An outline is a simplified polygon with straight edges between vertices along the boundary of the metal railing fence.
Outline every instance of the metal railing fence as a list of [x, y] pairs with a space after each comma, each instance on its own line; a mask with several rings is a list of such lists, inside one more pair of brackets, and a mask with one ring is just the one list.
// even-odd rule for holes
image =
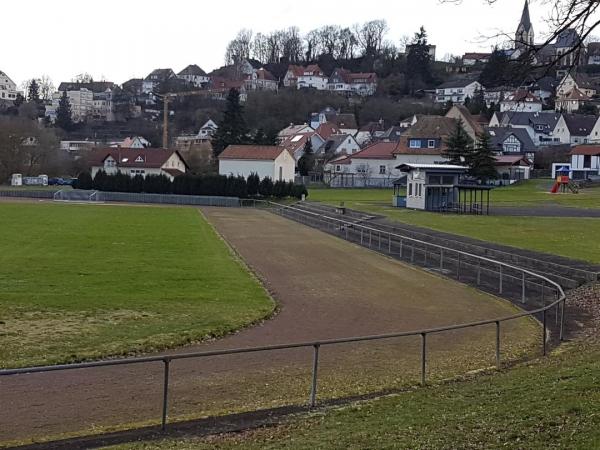
[[[461, 268], [466, 264], [473, 264], [473, 260], [478, 261], [478, 276], [482, 277], [484, 271], [491, 271], [490, 267], [495, 267], [494, 273], [498, 275], [496, 288], [501, 295], [515, 282], [520, 285], [524, 300], [526, 296], [526, 284], [534, 284], [542, 287], [541, 292], [544, 303], [540, 307], [504, 317], [434, 328], [375, 335], [357, 336], [335, 339], [281, 344], [266, 346], [154, 356], [129, 358], [72, 364], [0, 370], [0, 377], [15, 376], [26, 374], [51, 372], [148, 363], [163, 363], [162, 392], [162, 412], [160, 421], [163, 431], [166, 427], [168, 418], [170, 374], [172, 362], [185, 359], [197, 359], [225, 355], [244, 354], [298, 348], [313, 348], [310, 390], [307, 403], [310, 408], [317, 405], [319, 374], [319, 349], [323, 347], [357, 342], [378, 341], [395, 338], [414, 336], [420, 337], [420, 383], [424, 385], [427, 381], [428, 341], [429, 336], [463, 329], [493, 325], [495, 329], [494, 355], [496, 367], [501, 368], [501, 324], [527, 317], [540, 317], [542, 326], [541, 347], [541, 354], [546, 356], [549, 337], [547, 317], [550, 310], [554, 310], [561, 341], [563, 336], [566, 296], [561, 286], [549, 278], [506, 263], [407, 237], [374, 229], [367, 226], [300, 210], [294, 207], [263, 201], [242, 202], [243, 206], [263, 206], [271, 208], [274, 212], [299, 221], [310, 219], [314, 221], [321, 221], [322, 225], [329, 228], [333, 227], [336, 233], [344, 237], [351, 232], [360, 234], [361, 242], [366, 245], [367, 238], [370, 246], [381, 247], [386, 244], [390, 251], [408, 252], [408, 257], [414, 261], [421, 252], [421, 258], [432, 260], [437, 255], [436, 265], [442, 269], [447, 268], [457, 271], [459, 280]], [[548, 296], [544, 295], [549, 289], [556, 297], [550, 301]]]

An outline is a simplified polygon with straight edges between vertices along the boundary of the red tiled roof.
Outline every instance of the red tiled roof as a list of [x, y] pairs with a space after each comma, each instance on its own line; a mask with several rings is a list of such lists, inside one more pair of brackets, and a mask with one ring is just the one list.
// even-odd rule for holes
[[351, 158], [362, 159], [395, 159], [394, 152], [398, 144], [397, 142], [378, 142], [367, 147], [351, 156]]
[[230, 145], [217, 157], [220, 159], [230, 159], [253, 160], [275, 160], [283, 151], [287, 151], [283, 147], [279, 146], [242, 145]]
[[535, 103], [542, 103], [540, 99], [531, 93], [527, 90], [523, 89], [518, 89], [511, 94], [507, 97], [506, 101], [518, 102]]
[[263, 68], [261, 68], [256, 71], [257, 78], [261, 80], [264, 80], [277, 81], [275, 77], [267, 70]]
[[292, 154], [298, 149], [304, 146], [308, 140], [314, 135], [314, 132], [307, 133], [299, 133], [293, 134], [287, 137], [282, 141], [278, 144]]
[[310, 72], [312, 75], [317, 76], [322, 76], [323, 72], [319, 66], [315, 64], [311, 64], [302, 70], [302, 75], [305, 73]]
[[177, 169], [169, 168], [165, 168], [167, 169], [161, 169], [165, 172], [173, 176], [174, 177], [185, 174], [181, 171]]
[[575, 147], [571, 150], [570, 155], [578, 155], [595, 156], [599, 156], [600, 154], [600, 145], [580, 145]]
[[577, 88], [573, 88], [572, 90], [563, 97], [558, 99], [559, 101], [562, 100], [573, 100], [584, 101], [588, 101], [591, 99], [590, 98]]
[[[141, 149], [127, 148], [99, 148], [92, 151], [89, 161], [91, 166], [103, 166], [106, 158], [110, 156], [117, 161], [117, 167], [161, 168], [170, 157], [175, 153], [185, 162], [178, 151], [166, 149], [146, 148]], [[144, 162], [135, 162], [141, 156]]]
[[333, 134], [340, 134], [340, 130], [334, 125], [329, 122], [324, 122], [326, 123], [323, 123], [317, 128], [316, 133], [318, 134], [325, 140], [329, 139]]

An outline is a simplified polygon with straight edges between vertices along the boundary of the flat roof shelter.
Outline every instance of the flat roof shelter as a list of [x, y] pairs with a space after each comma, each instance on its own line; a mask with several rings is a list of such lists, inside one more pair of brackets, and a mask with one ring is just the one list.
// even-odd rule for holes
[[[407, 184], [405, 207], [410, 208], [435, 212], [453, 212], [461, 214], [489, 214], [489, 192], [493, 187], [465, 183], [461, 181], [462, 176], [468, 171], [468, 167], [446, 164], [403, 164], [395, 167], [407, 175], [406, 186]], [[394, 185], [394, 206], [404, 206], [404, 201], [400, 201], [399, 186]]]

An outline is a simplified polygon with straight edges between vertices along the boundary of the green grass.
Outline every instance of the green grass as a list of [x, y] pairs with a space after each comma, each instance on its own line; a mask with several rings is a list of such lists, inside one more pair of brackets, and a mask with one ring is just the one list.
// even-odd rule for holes
[[327, 412], [298, 417], [278, 426], [239, 434], [203, 438], [185, 437], [145, 443], [137, 443], [119, 446], [120, 449], [261, 449], [394, 449], [513, 448], [544, 449], [555, 448], [588, 449], [600, 447], [600, 415], [597, 408], [600, 403], [600, 347], [578, 344], [550, 357], [498, 374], [479, 376], [472, 380], [441, 385], [361, 403]]
[[[400, 222], [517, 247], [555, 254], [600, 264], [600, 243], [597, 238], [600, 234], [600, 218], [567, 218], [516, 216], [471, 216], [447, 214], [438, 214], [391, 207], [392, 189], [311, 189], [309, 199], [337, 205], [343, 200], [347, 207], [375, 214], [383, 215]], [[523, 205], [529, 197], [529, 192], [539, 192], [541, 181], [535, 180], [530, 183], [503, 188], [495, 189], [491, 195], [496, 202], [506, 205]], [[600, 189], [595, 188], [589, 198], [596, 196], [600, 203]], [[541, 200], [530, 203], [534, 205], [544, 204]], [[546, 194], [538, 193], [539, 198], [546, 198]], [[588, 207], [595, 203], [587, 202]], [[557, 199], [566, 198], [558, 195]]]
[[179, 208], [1, 203], [0, 208], [0, 268], [0, 368], [68, 362], [163, 349], [227, 333], [268, 316], [274, 310], [274, 303], [259, 283], [242, 265], [195, 208]]

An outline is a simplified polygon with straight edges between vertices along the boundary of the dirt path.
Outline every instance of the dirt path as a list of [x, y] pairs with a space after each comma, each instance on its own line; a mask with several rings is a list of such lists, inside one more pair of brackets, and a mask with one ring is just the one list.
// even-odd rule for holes
[[[281, 312], [265, 323], [216, 342], [211, 342], [177, 351], [203, 350], [244, 347], [410, 330], [504, 316], [514, 311], [512, 306], [462, 285], [389, 259], [375, 253], [263, 211], [221, 208], [203, 209], [207, 217], [264, 282], [279, 302]], [[55, 437], [70, 433], [88, 433], [120, 424], [156, 422], [160, 416], [162, 364], [134, 365], [0, 378], [0, 442]], [[310, 351], [302, 349], [172, 362], [170, 416], [180, 418], [277, 406], [292, 402], [305, 402], [309, 391]], [[415, 338], [401, 340], [323, 348], [319, 394], [323, 397], [360, 393], [412, 380], [417, 377], [419, 342]], [[479, 367], [493, 360], [494, 329], [468, 330], [431, 338], [430, 376], [443, 376]], [[515, 342], [506, 344], [506, 353], [524, 351], [535, 337], [532, 332], [536, 329], [529, 320], [506, 326], [503, 332]]]

